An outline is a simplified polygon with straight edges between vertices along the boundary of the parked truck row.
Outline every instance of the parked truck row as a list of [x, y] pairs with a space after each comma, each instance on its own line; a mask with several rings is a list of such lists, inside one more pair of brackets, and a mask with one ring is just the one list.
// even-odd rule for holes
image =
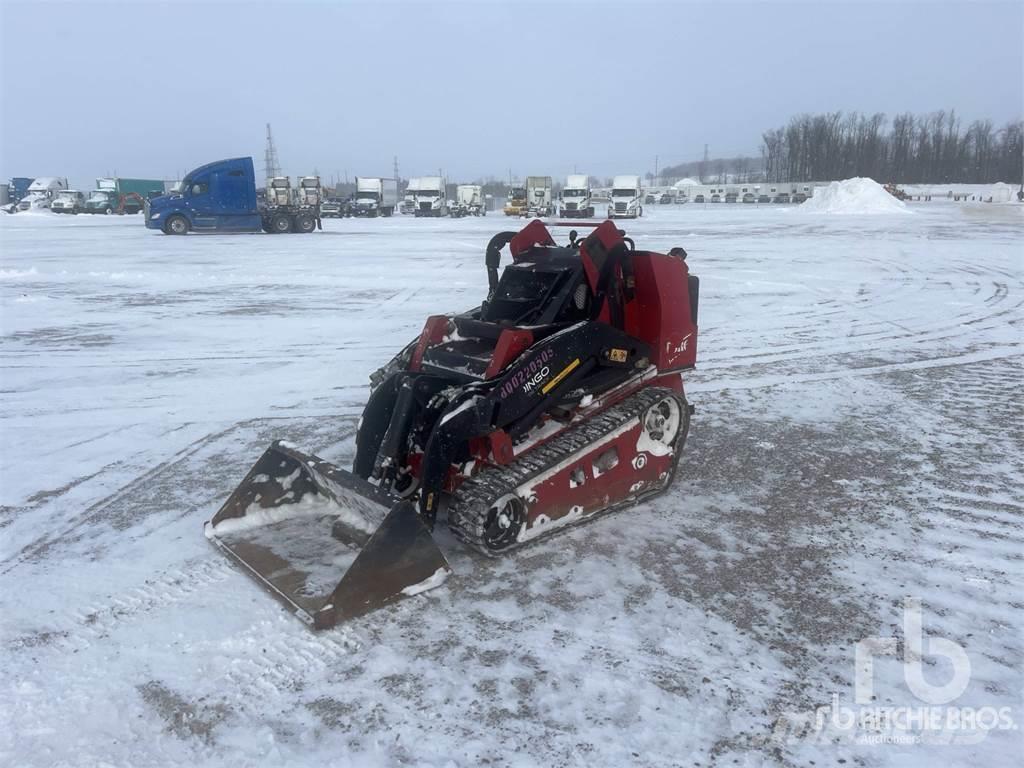
[[[47, 208], [57, 213], [129, 214], [145, 211], [146, 227], [170, 234], [211, 231], [313, 232], [325, 217], [390, 217], [397, 211], [417, 217], [457, 217], [486, 215], [489, 200], [480, 184], [456, 185], [453, 197], [443, 176], [413, 177], [400, 194], [398, 179], [383, 177], [355, 177], [355, 191], [346, 198], [326, 196], [318, 176], [299, 177], [293, 187], [291, 178], [282, 176], [267, 179], [263, 188], [258, 188], [251, 156], [213, 162], [191, 171], [181, 182], [123, 178], [97, 178], [95, 189], [85, 192], [68, 188], [67, 181], [58, 177], [14, 178], [7, 186], [8, 196], [14, 196], [16, 209]], [[509, 189], [503, 213], [510, 216], [548, 217], [560, 213], [567, 217], [592, 218], [595, 214], [595, 194], [586, 175], [574, 174], [568, 177], [561, 194], [556, 197], [551, 176], [530, 176]], [[613, 218], [641, 216], [640, 176], [616, 176], [607, 215]]]
[[97, 179], [95, 190], [83, 191], [69, 188], [67, 179], [58, 177], [41, 177], [33, 179], [25, 177], [15, 177], [7, 185], [8, 199], [4, 202], [10, 212], [49, 209], [52, 213], [71, 214], [87, 213], [98, 214], [135, 214], [143, 209], [145, 199], [165, 193], [167, 182], [156, 180], [102, 177]]
[[[15, 177], [0, 185], [0, 209], [10, 213], [45, 208], [55, 213], [128, 214], [146, 211], [146, 226], [169, 233], [216, 231], [310, 232], [321, 227], [323, 217], [391, 217], [396, 212], [417, 217], [485, 216], [493, 197], [479, 184], [449, 185], [442, 176], [410, 178], [403, 190], [398, 179], [383, 177], [355, 177], [354, 191], [343, 198], [322, 187], [318, 175], [298, 177], [294, 186], [289, 176], [266, 179], [265, 186], [257, 188], [252, 158], [236, 158], [203, 165], [178, 182], [145, 179], [106, 177], [96, 179], [96, 189], [82, 191], [70, 188], [66, 179], [59, 177]], [[812, 196], [812, 184], [783, 189], [768, 184], [709, 186], [687, 178], [669, 187], [642, 187], [641, 175], [613, 176], [611, 187], [591, 188], [590, 175], [569, 174], [557, 195], [551, 176], [532, 176], [508, 186], [502, 210], [506, 216], [537, 217], [594, 218], [600, 208], [610, 219], [643, 217], [644, 205], [684, 204], [688, 202], [799, 203]]]
[[[397, 211], [403, 214], [412, 214], [416, 212], [417, 204], [417, 192], [420, 179], [411, 179], [400, 200], [397, 179], [378, 177], [355, 177], [355, 191], [349, 197], [331, 196], [324, 199], [320, 206], [320, 214], [322, 218], [365, 217], [390, 217]], [[431, 195], [431, 203], [435, 199]]]
[[[269, 233], [310, 232], [321, 226], [322, 217], [359, 216], [363, 217], [392, 216], [395, 210], [410, 211], [417, 217], [484, 215], [486, 207], [481, 185], [462, 185], [457, 187], [455, 199], [449, 201], [446, 181], [441, 176], [413, 178], [400, 205], [397, 179], [377, 177], [356, 177], [355, 193], [348, 200], [335, 197], [324, 198], [319, 176], [301, 177], [294, 188], [287, 176], [268, 179], [261, 198], [256, 186], [252, 157], [244, 157], [210, 163], [187, 174], [177, 193], [155, 197], [145, 203], [146, 227], [170, 234], [225, 231], [253, 232], [262, 230]], [[538, 197], [539, 204], [544, 205], [544, 199]]]
[[[557, 200], [553, 197], [551, 177], [533, 176], [527, 177], [525, 184], [512, 184], [508, 190], [504, 212], [508, 216], [549, 216], [557, 214], [569, 218], [593, 218], [596, 212], [594, 202], [596, 196], [590, 185], [589, 176], [582, 174], [572, 174], [567, 177], [561, 193]], [[643, 214], [641, 180], [639, 175], [614, 177], [607, 213], [609, 218], [636, 218]]]
[[[419, 217], [486, 215], [486, 204], [481, 185], [457, 185], [454, 198], [449, 200], [446, 180], [440, 176], [412, 178], [400, 203], [397, 179], [378, 177], [356, 177], [355, 192], [348, 200], [324, 198], [319, 176], [301, 177], [293, 188], [289, 177], [268, 178], [262, 197], [257, 189], [252, 157], [241, 157], [207, 164], [187, 174], [176, 193], [145, 199], [145, 226], [169, 234], [225, 231], [282, 233], [315, 231], [325, 216], [392, 216], [396, 208]], [[504, 211], [507, 215], [550, 216], [557, 212], [551, 176], [529, 176], [524, 186], [512, 188]], [[616, 176], [607, 215], [612, 218], [642, 216], [640, 176]], [[560, 200], [565, 215], [593, 217], [594, 205], [587, 175], [570, 175]]]
[[[395, 211], [420, 217], [457, 217], [486, 215], [490, 197], [479, 184], [456, 185], [453, 197], [443, 176], [413, 177], [401, 193], [397, 179], [382, 177], [355, 177], [355, 190], [348, 198], [326, 197], [318, 175], [298, 177], [294, 186], [290, 177], [282, 176], [267, 179], [263, 188], [257, 188], [252, 157], [241, 157], [209, 163], [190, 172], [181, 182], [107, 177], [96, 179], [96, 189], [86, 192], [68, 188], [67, 180], [58, 177], [16, 178], [1, 186], [9, 209], [47, 208], [57, 213], [134, 213], [144, 210], [146, 227], [169, 234], [185, 234], [189, 232], [227, 232], [308, 233], [322, 227], [321, 219], [334, 216], [391, 217]], [[607, 201], [607, 217], [613, 219], [642, 217], [644, 204], [705, 201], [704, 193], [688, 194], [689, 190], [642, 188], [640, 175], [615, 175], [611, 189], [592, 189], [588, 174], [569, 174], [557, 196], [551, 176], [527, 176], [524, 183], [510, 185], [503, 210], [507, 216], [594, 218], [598, 204]], [[754, 192], [744, 189], [743, 202], [761, 202]], [[713, 193], [712, 203], [723, 198]]]
[[59, 192], [68, 188], [68, 184], [66, 179], [55, 177], [40, 177], [31, 181], [27, 187], [24, 196], [20, 197], [16, 205], [16, 211], [27, 211], [33, 209], [39, 209], [50, 208], [52, 202]]

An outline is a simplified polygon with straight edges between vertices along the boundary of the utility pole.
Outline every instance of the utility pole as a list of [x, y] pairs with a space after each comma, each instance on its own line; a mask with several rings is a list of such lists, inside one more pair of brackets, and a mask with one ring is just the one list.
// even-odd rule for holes
[[658, 167], [659, 159], [656, 154], [654, 165], [654, 186], [658, 186], [659, 182], [658, 181]]
[[400, 181], [399, 173], [399, 167], [397, 155], [393, 156], [393, 176], [396, 181], [396, 185]]

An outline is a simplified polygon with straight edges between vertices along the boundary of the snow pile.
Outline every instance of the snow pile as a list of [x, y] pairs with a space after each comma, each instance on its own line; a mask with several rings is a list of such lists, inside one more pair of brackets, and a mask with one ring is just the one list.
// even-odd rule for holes
[[676, 182], [673, 186], [677, 189], [682, 189], [686, 187], [700, 185], [700, 181], [687, 177]]
[[39, 274], [34, 266], [27, 269], [10, 269], [4, 268], [0, 269], [0, 279], [15, 279], [35, 276]]
[[886, 191], [883, 186], [869, 178], [858, 177], [839, 181], [833, 181], [826, 187], [816, 189], [813, 196], [799, 206], [799, 211], [828, 214], [873, 214], [910, 213], [905, 204]]

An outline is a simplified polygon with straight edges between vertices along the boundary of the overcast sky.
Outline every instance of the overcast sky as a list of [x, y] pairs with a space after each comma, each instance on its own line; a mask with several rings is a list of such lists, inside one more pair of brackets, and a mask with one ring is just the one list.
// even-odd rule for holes
[[251, 154], [262, 167], [265, 123], [271, 122], [285, 174], [390, 175], [395, 154], [403, 176], [428, 175], [441, 167], [453, 182], [488, 175], [587, 172], [599, 175], [652, 171], [656, 154], [663, 166], [700, 157], [706, 142], [713, 156], [758, 152], [761, 132], [802, 111], [923, 112], [954, 107], [966, 121], [985, 116], [1000, 124], [1024, 115], [1024, 3], [695, 3], [449, 4], [207, 3], [47, 3], [1, 0], [0, 177], [66, 175], [79, 187], [91, 187], [98, 174], [170, 178], [212, 159]]

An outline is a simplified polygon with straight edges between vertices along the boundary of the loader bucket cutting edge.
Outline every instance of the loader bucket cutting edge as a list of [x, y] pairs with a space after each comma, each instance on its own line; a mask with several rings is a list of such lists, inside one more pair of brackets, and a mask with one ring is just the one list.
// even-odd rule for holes
[[413, 505], [312, 454], [303, 453], [281, 440], [271, 445], [204, 529], [208, 538], [246, 570], [302, 620], [320, 630], [374, 610], [396, 600], [439, 585], [452, 570]]

